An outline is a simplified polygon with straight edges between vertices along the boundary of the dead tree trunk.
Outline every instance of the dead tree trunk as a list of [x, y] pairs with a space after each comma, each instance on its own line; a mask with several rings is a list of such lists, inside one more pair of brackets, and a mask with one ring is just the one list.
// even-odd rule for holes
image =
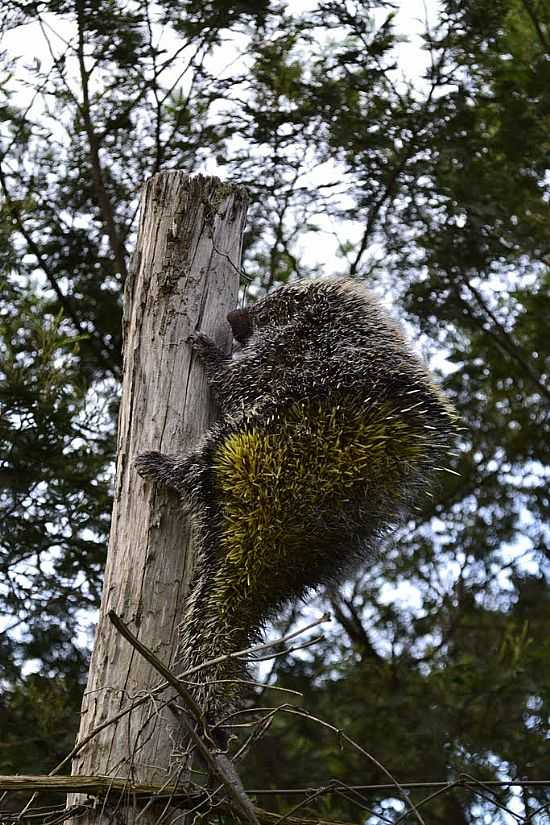
[[[131, 466], [135, 455], [150, 448], [171, 454], [193, 446], [210, 423], [212, 411], [204, 374], [185, 339], [199, 329], [214, 338], [222, 348], [230, 345], [230, 329], [224, 322], [227, 311], [236, 306], [246, 201], [245, 189], [201, 176], [191, 178], [179, 172], [156, 174], [145, 186], [141, 201], [141, 218], [137, 247], [126, 286], [124, 312], [124, 372], [119, 425], [115, 497], [101, 609], [86, 691], [83, 702], [79, 741], [83, 740], [93, 729], [154, 689], [161, 681], [156, 673], [115, 630], [106, 614], [113, 609], [137, 636], [167, 667], [173, 666], [177, 648], [177, 628], [180, 623], [193, 564], [193, 545], [189, 522], [175, 496], [144, 483]], [[73, 775], [103, 775], [156, 784], [173, 783], [181, 779], [185, 760], [174, 758], [173, 749], [180, 724], [166, 704], [170, 691], [154, 695], [93, 737], [73, 760]], [[117, 808], [123, 823], [135, 819], [131, 801], [123, 812], [118, 799]], [[155, 806], [139, 818], [143, 825], [159, 816]], [[95, 815], [77, 821], [102, 822], [101, 806]], [[104, 821], [111, 819], [107, 803]]]

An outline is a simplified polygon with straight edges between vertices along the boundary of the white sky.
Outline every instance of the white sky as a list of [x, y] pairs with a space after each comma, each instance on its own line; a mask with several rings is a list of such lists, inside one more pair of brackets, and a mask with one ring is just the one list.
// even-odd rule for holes
[[[403, 76], [414, 81], [419, 81], [429, 62], [428, 55], [419, 48], [420, 43], [419, 35], [425, 28], [425, 20], [431, 27], [437, 19], [439, 4], [438, 0], [401, 0], [401, 4], [395, 18], [395, 27], [398, 34], [408, 39], [397, 46], [397, 54], [399, 69]], [[37, 59], [41, 61], [45, 70], [51, 65], [51, 55], [40, 24], [37, 20], [10, 30], [3, 34], [0, 40], [0, 46], [13, 56], [31, 62]], [[74, 24], [65, 17], [48, 13], [41, 16], [46, 23], [48, 34], [58, 54], [65, 52], [65, 44], [70, 41], [75, 32]], [[317, 5], [315, 0], [293, 0], [288, 4], [296, 14], [311, 9]], [[213, 57], [213, 66], [219, 65], [219, 69], [223, 71], [228, 61], [226, 46]], [[388, 9], [381, 9], [375, 15], [381, 22], [388, 14]], [[20, 74], [19, 79], [23, 80], [24, 76]], [[163, 36], [163, 45], [167, 45]], [[19, 89], [23, 95], [25, 90]]]
[[[31, 83], [26, 84], [28, 74], [23, 67], [39, 59], [45, 72], [52, 67], [51, 46], [58, 57], [67, 53], [67, 45], [75, 35], [75, 25], [59, 15], [43, 14], [41, 23], [36, 21], [6, 32], [0, 45], [10, 54], [22, 59], [12, 84], [16, 91], [15, 103], [20, 107], [30, 104], [34, 93]], [[395, 72], [396, 83], [402, 79], [413, 82], [420, 90], [424, 84], [422, 78], [429, 64], [429, 54], [421, 48], [420, 36], [428, 24], [431, 28], [438, 19], [439, 0], [401, 0], [394, 22], [396, 32], [402, 39], [395, 51], [398, 67]], [[353, 222], [336, 222], [325, 214], [317, 216], [316, 223], [322, 231], [300, 234], [293, 251], [306, 265], [317, 266], [328, 275], [345, 272], [348, 263], [338, 255], [338, 242], [356, 242], [361, 238], [362, 227]], [[246, 42], [242, 35], [231, 35], [209, 59], [209, 69], [219, 76], [233, 72], [242, 64]], [[339, 176], [338, 170], [319, 165], [304, 179], [304, 183], [315, 185], [316, 181]], [[212, 156], [197, 171], [226, 178], [225, 169]], [[170, 52], [177, 42], [171, 30], [158, 28], [158, 34], [162, 47]], [[317, 4], [316, 0], [293, 0], [287, 5], [297, 14], [313, 9]], [[175, 80], [185, 60], [184, 52], [177, 64], [169, 72], [165, 81]], [[383, 257], [383, 250], [372, 244], [368, 251], [369, 260]], [[389, 9], [381, 8], [373, 14], [378, 24], [382, 23], [389, 14]], [[182, 78], [181, 85], [184, 90], [191, 76]], [[384, 302], [390, 304], [387, 293]], [[75, 60], [74, 69], [76, 77], [77, 69]], [[68, 61], [69, 79], [71, 66]]]

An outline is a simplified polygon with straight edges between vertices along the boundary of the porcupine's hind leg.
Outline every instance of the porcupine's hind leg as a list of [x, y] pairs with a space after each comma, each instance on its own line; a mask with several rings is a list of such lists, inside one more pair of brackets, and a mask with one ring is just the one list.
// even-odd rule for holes
[[[135, 460], [134, 465], [139, 475], [148, 480], [172, 488], [185, 498], [196, 488], [203, 465], [200, 452], [183, 455], [168, 455], [153, 451], [140, 454]], [[188, 337], [188, 342], [199, 358], [207, 376], [209, 386], [217, 396], [221, 396], [220, 385], [227, 361], [223, 353], [209, 337], [201, 333], [196, 333]]]
[[154, 483], [166, 486], [178, 492], [183, 499], [190, 499], [196, 487], [200, 473], [201, 461], [200, 453], [193, 453], [186, 455], [168, 455], [153, 451], [138, 455], [134, 463], [135, 468], [141, 477]]

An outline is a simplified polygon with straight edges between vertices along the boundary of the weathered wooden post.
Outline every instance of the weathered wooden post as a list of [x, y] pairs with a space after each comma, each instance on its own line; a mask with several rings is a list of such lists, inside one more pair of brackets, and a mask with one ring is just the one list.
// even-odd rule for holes
[[[181, 510], [176, 497], [144, 483], [131, 466], [135, 455], [150, 448], [170, 453], [194, 446], [210, 422], [212, 411], [204, 374], [185, 339], [199, 329], [228, 349], [231, 331], [223, 319], [237, 302], [242, 241], [247, 204], [246, 190], [213, 177], [190, 177], [178, 171], [156, 174], [143, 189], [138, 242], [125, 292], [124, 323], [124, 372], [119, 425], [115, 497], [101, 610], [83, 705], [79, 739], [159, 684], [159, 675], [115, 630], [106, 613], [114, 609], [134, 633], [166, 666], [174, 665], [180, 624], [193, 563], [193, 544], [189, 520]], [[173, 749], [180, 723], [164, 702], [171, 694], [152, 697], [95, 736], [74, 758], [73, 775], [105, 775], [158, 785], [174, 783], [186, 773], [182, 758], [174, 758]], [[80, 819], [79, 823], [113, 821], [108, 806]], [[124, 807], [120, 821], [131, 822], [139, 812], [129, 799]], [[139, 817], [143, 825], [158, 818], [159, 810], [154, 806]]]

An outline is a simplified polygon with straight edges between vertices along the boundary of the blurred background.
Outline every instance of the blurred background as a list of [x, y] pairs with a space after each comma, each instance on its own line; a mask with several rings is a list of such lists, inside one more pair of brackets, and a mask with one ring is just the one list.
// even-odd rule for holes
[[[550, 817], [550, 700], [549, 361], [550, 315], [550, 0], [506, 0], [246, 2], [167, 0], [4, 0], [0, 52], [0, 407], [0, 773], [47, 773], [74, 745], [104, 566], [111, 507], [121, 363], [121, 296], [136, 232], [139, 189], [155, 171], [173, 169], [214, 174], [246, 185], [251, 198], [243, 264], [252, 301], [274, 285], [298, 278], [339, 274], [361, 279], [404, 321], [415, 346], [434, 369], [463, 422], [451, 473], [440, 473], [432, 498], [385, 546], [380, 556], [337, 593], [326, 593], [282, 616], [274, 634], [329, 609], [334, 617], [323, 642], [260, 671], [263, 680], [302, 692], [299, 704], [360, 742], [402, 782], [450, 781], [465, 773], [482, 781], [525, 779], [542, 783], [500, 788], [495, 798], [457, 790], [432, 799], [426, 817], [431, 825], [526, 822], [541, 825]], [[338, 742], [329, 729], [280, 713], [242, 768], [249, 789], [304, 788], [335, 781], [366, 785], [388, 781], [381, 770]], [[379, 791], [364, 796], [364, 823], [397, 822], [404, 803]], [[317, 814], [356, 819], [357, 800], [332, 792], [315, 800]], [[302, 797], [285, 794], [257, 798], [272, 810], [287, 811]], [[249, 702], [274, 705], [281, 699], [267, 690]]]

